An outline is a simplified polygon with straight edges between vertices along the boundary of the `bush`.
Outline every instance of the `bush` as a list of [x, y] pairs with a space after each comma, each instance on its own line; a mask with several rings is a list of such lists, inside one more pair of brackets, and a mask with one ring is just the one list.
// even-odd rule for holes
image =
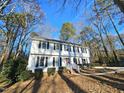
[[55, 74], [56, 68], [48, 68], [47, 72], [48, 74], [48, 76], [53, 75]]
[[43, 75], [43, 70], [41, 69], [35, 69], [35, 79], [40, 79]]
[[19, 76], [18, 75], [18, 80], [24, 81], [30, 79], [28, 78], [32, 77], [32, 75], [29, 71], [25, 70], [26, 71], [21, 72]]
[[66, 67], [59, 67], [59, 71], [57, 72], [62, 73], [66, 71]]
[[[27, 63], [25, 59], [21, 57], [18, 57], [20, 58], [16, 58], [18, 59], [16, 60], [11, 59], [7, 61], [7, 62], [3, 64], [2, 72], [1, 72], [4, 78], [5, 78], [11, 82], [12, 83], [14, 83], [20, 80], [26, 80], [24, 79], [28, 78], [28, 76], [31, 76], [29, 75], [30, 73], [29, 74], [27, 70], [26, 72], [26, 69]], [[27, 76], [26, 75], [27, 73]]]
[[4, 62], [3, 68], [1, 74], [2, 72], [3, 77], [5, 77], [9, 82], [14, 83], [16, 80], [16, 72], [15, 74], [16, 70], [16, 67], [14, 62], [12, 61], [14, 60], [11, 60], [7, 61], [5, 64]]
[[91, 63], [90, 66], [93, 67], [97, 66], [101, 66], [101, 64], [99, 63]]

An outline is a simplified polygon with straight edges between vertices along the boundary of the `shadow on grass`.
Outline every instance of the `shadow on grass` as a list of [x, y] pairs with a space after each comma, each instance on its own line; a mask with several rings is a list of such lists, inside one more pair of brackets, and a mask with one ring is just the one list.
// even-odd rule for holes
[[108, 78], [108, 79], [119, 82], [124, 83], [124, 80], [112, 77], [104, 75], [101, 76], [103, 77]]
[[4, 89], [8, 88], [14, 84], [16, 83], [11, 83], [9, 84], [8, 84], [3, 87]]
[[18, 93], [23, 93], [24, 91], [24, 89], [25, 91], [27, 87], [31, 84], [34, 79], [34, 77], [22, 90]]
[[48, 87], [45, 92], [46, 93], [48, 93], [49, 90], [52, 86], [52, 92], [50, 93], [56, 93], [56, 92], [55, 88], [56, 84], [55, 80], [57, 76], [57, 75], [56, 73], [53, 77], [52, 75], [52, 80], [48, 86]]
[[102, 83], [112, 86], [114, 88], [121, 89], [119, 90], [124, 90], [124, 84], [121, 84], [114, 82], [104, 79], [100, 76], [88, 76], [86, 77], [90, 77], [99, 81]]
[[68, 86], [69, 87], [70, 87], [73, 92], [76, 93], [87, 93], [87, 92], [79, 87], [79, 86], [69, 79], [67, 78], [69, 77], [67, 77], [61, 73], [59, 73], [59, 74], [64, 81], [65, 81]]
[[4, 81], [0, 81], [0, 83], [6, 82], [6, 80], [2, 80]]
[[32, 93], [37, 93], [41, 85], [41, 81], [43, 76], [43, 70], [41, 69], [36, 69], [35, 72], [35, 81], [33, 86]]
[[18, 84], [14, 90], [13, 93], [18, 93], [19, 85], [21, 84]]
[[118, 76], [123, 77], [124, 77], [124, 73], [117, 73]]

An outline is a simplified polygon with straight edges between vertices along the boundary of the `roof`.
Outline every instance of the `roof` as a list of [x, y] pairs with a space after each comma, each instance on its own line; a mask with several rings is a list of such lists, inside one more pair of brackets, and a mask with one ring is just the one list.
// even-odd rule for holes
[[50, 41], [53, 42], [51, 41], [56, 42], [63, 43], [75, 45], [79, 46], [83, 46], [80, 44], [74, 43], [65, 41], [53, 39], [43, 38], [45, 37], [40, 37], [36, 36], [38, 37], [33, 37], [30, 39], [35, 40], [41, 41], [39, 40], [43, 41], [42, 40]]

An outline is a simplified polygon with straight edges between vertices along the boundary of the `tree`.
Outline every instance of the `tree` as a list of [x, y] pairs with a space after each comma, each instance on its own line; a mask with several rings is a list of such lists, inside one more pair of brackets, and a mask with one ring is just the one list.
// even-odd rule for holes
[[115, 4], [119, 7], [122, 12], [124, 13], [124, 1], [122, 0], [113, 0]]
[[14, 9], [14, 4], [13, 7], [8, 13], [4, 13], [4, 11], [8, 5], [9, 5], [12, 0], [0, 0], [0, 17], [3, 17], [12, 13]]
[[96, 0], [95, 2], [94, 0], [94, 5], [97, 9], [97, 12], [99, 12], [99, 14], [103, 15], [105, 18], [107, 16], [112, 24], [114, 28], [114, 29], [118, 36], [120, 40], [120, 41], [124, 47], [124, 43], [117, 28], [113, 19], [111, 15], [114, 13], [110, 12], [111, 11], [113, 10], [111, 8], [115, 6], [109, 6], [108, 8], [108, 4], [109, 5], [112, 5], [112, 4], [111, 0], [109, 2], [109, 4], [108, 3], [108, 1], [100, 0]]
[[[106, 28], [103, 21], [103, 17], [102, 19], [103, 15], [99, 14], [101, 13], [99, 12], [97, 6], [96, 8], [96, 3], [94, 3], [94, 11], [96, 14], [95, 13], [96, 17], [96, 18], [99, 22], [100, 25], [101, 23], [103, 33], [105, 34], [106, 38], [107, 41], [109, 45], [113, 55], [114, 55], [115, 63], [117, 63], [116, 66], [118, 64], [118, 60], [117, 53], [116, 54], [115, 48], [112, 42], [112, 41], [109, 36], [108, 33], [107, 26]], [[101, 32], [99, 31], [100, 32], [100, 36], [103, 44], [104, 49], [108, 59], [110, 59], [108, 53], [106, 49], [108, 48], [105, 48], [105, 46], [104, 42], [102, 38]], [[94, 25], [98, 28], [97, 24]]]
[[[43, 13], [38, 6], [38, 5], [35, 1], [33, 2], [29, 2], [27, 1], [26, 3], [21, 0], [19, 3], [20, 4], [20, 8], [19, 6], [16, 8], [19, 8], [19, 11], [15, 11], [13, 14], [9, 15], [5, 16], [7, 17], [2, 17], [0, 20], [1, 20], [3, 24], [0, 25], [4, 27], [1, 27], [2, 33], [4, 33], [4, 34], [6, 45], [4, 48], [2, 55], [1, 62], [5, 61], [5, 62], [12, 57], [15, 59], [16, 58], [22, 53], [23, 49], [23, 47], [27, 47], [27, 44], [29, 40], [29, 35], [32, 30], [31, 31], [32, 27], [31, 29], [32, 26], [38, 24], [36, 23], [40, 23], [43, 16]], [[27, 10], [25, 10], [25, 5], [30, 7], [29, 8], [27, 12]], [[29, 6], [27, 3], [30, 3]]]
[[100, 48], [101, 50], [101, 45], [99, 33], [96, 32], [98, 31], [92, 30], [94, 29], [90, 26], [86, 26], [81, 30], [79, 39], [80, 39], [82, 45], [83, 43], [83, 46], [86, 46], [90, 48], [91, 56], [92, 56], [92, 60], [93, 62], [97, 61], [101, 62], [101, 65], [103, 63], [102, 58], [103, 60], [102, 56], [103, 57]]
[[75, 30], [72, 24], [68, 22], [69, 23], [64, 23], [61, 29], [60, 35], [60, 39], [64, 41], [69, 41], [69, 39], [73, 37], [75, 34]]
[[[76, 11], [79, 7], [84, 6], [85, 6], [85, 7], [89, 5], [90, 2], [90, 4], [93, 3], [89, 0], [75, 0], [77, 1], [73, 0], [61, 0], [62, 6], [60, 7], [64, 8], [67, 4], [68, 5], [72, 6], [71, 5], [73, 6], [73, 10], [76, 9]], [[99, 1], [104, 2], [102, 3], [108, 2], [109, 5], [106, 7], [112, 6], [113, 4], [113, 3], [114, 3], [114, 5], [116, 5], [117, 5], [117, 6], [121, 11], [122, 12], [124, 13], [124, 1], [122, 0], [96, 0]], [[53, 1], [55, 0], [51, 0], [49, 1]], [[113, 2], [112, 3], [109, 2]]]

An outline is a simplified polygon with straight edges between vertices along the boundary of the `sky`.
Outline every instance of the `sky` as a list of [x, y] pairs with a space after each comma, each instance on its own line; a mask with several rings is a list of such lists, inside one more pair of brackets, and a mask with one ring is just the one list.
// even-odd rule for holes
[[[88, 25], [86, 24], [90, 25], [86, 20], [86, 19], [88, 15], [84, 13], [82, 9], [84, 8], [80, 8], [78, 12], [72, 10], [72, 7], [68, 6], [66, 8], [62, 9], [60, 9], [60, 8], [62, 4], [62, 2], [61, 1], [63, 0], [60, 0], [60, 2], [55, 4], [56, 3], [52, 4], [54, 3], [50, 3], [46, 2], [49, 0], [39, 0], [39, 2], [40, 6], [43, 11], [45, 15], [45, 26], [41, 26], [41, 24], [37, 30], [41, 31], [42, 36], [45, 36], [49, 38], [59, 39], [60, 31], [63, 24], [63, 23], [68, 22], [70, 22], [76, 25], [74, 26], [79, 29], [82, 29], [79, 27], [83, 27], [80, 25]], [[123, 28], [124, 24], [121, 26], [118, 25], [118, 19], [114, 22], [116, 22], [116, 26], [117, 26], [119, 31], [121, 32], [119, 33], [124, 33], [124, 29]], [[115, 31], [111, 28], [112, 29], [111, 33], [114, 35], [116, 35]], [[90, 6], [88, 9], [88, 12], [92, 11], [91, 10]], [[48, 28], [47, 31], [43, 28], [46, 27]]]
[[82, 18], [81, 19], [81, 14], [77, 13], [79, 14], [74, 13], [76, 12], [74, 11], [69, 7], [64, 8], [66, 9], [60, 9], [59, 11], [60, 6], [59, 5], [55, 5], [49, 4], [46, 0], [42, 0], [41, 2], [40, 0], [40, 5], [43, 10], [45, 14], [46, 23], [52, 27], [53, 28], [54, 28], [53, 34], [52, 32], [51, 35], [52, 33], [52, 38], [59, 39], [59, 36], [61, 28], [64, 22], [65, 24], [65, 22], [78, 23], [76, 22], [80, 23]]

